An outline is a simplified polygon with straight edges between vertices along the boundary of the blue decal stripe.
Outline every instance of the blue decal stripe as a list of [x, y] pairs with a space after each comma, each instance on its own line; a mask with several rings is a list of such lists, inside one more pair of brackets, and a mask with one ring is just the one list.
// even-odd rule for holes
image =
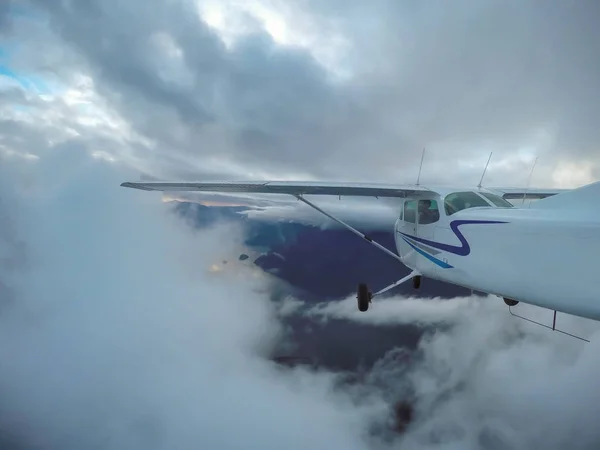
[[[413, 244], [424, 251], [432, 255], [437, 255], [442, 252], [441, 251], [430, 247], [412, 240], [412, 236], [406, 236], [412, 243]], [[398, 235], [402, 233], [398, 231]]]
[[508, 222], [500, 221], [476, 220], [455, 220], [450, 223], [450, 228], [462, 244], [459, 246], [437, 242], [400, 232], [404, 236], [408, 237], [420, 243], [428, 245], [437, 249], [449, 252], [461, 256], [466, 256], [470, 254], [471, 249], [468, 242], [458, 228], [460, 225], [475, 224], [502, 224]]
[[453, 268], [454, 267], [450, 265], [445, 262], [434, 257], [425, 252], [413, 244], [407, 239], [403, 237], [404, 240], [418, 253], [437, 265], [445, 269], [449, 268]]

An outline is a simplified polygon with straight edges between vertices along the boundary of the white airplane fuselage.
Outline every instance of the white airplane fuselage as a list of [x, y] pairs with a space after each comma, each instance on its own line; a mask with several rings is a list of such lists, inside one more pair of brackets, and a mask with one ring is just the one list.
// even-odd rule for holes
[[479, 291], [579, 316], [600, 320], [600, 274], [595, 261], [600, 255], [600, 216], [594, 207], [590, 210], [565, 208], [498, 208], [489, 206], [464, 209], [448, 216], [442, 206], [439, 219], [434, 223], [412, 223], [401, 216], [395, 223], [394, 234], [398, 253], [406, 265], [426, 277], [455, 284]]

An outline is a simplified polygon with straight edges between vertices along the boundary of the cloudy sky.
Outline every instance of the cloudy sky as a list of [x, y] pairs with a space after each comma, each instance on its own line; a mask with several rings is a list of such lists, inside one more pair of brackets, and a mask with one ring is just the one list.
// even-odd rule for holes
[[[495, 152], [485, 181], [491, 185], [524, 185], [535, 157], [539, 157], [532, 185], [572, 187], [600, 179], [599, 126], [600, 5], [596, 2], [459, 0], [448, 4], [404, 1], [278, 0], [218, 1], [6, 0], [0, 6], [0, 444], [17, 448], [344, 448], [453, 448], [467, 449], [590, 448], [600, 440], [595, 376], [600, 366], [598, 343], [583, 344], [514, 322], [498, 303], [456, 299], [442, 306], [413, 299], [382, 305], [378, 314], [356, 317], [347, 300], [304, 312], [310, 316], [389, 324], [393, 317], [448, 327], [423, 341], [410, 367], [388, 355], [361, 388], [342, 388], [335, 373], [278, 370], [263, 357], [286, 336], [262, 275], [251, 270], [214, 275], [208, 270], [215, 259], [238, 251], [237, 229], [223, 229], [200, 235], [183, 226], [154, 195], [120, 188], [118, 183], [144, 174], [164, 178], [321, 179], [414, 182], [423, 146], [428, 149], [421, 182], [477, 183], [490, 151]], [[417, 423], [408, 435], [386, 442], [372, 434], [388, 420], [391, 394], [417, 399]], [[593, 336], [595, 326], [565, 319], [569, 331]]]
[[598, 178], [598, 128], [595, 121], [600, 114], [600, 90], [597, 80], [599, 54], [596, 22], [600, 8], [596, 2], [462, 0], [448, 5], [380, 0], [374, 2], [254, 0], [158, 0], [149, 9], [142, 0], [26, 1], [2, 2], [2, 39], [0, 48], [2, 153], [37, 155], [60, 145], [77, 146], [102, 158], [114, 159], [130, 166], [135, 179], [141, 171], [158, 177], [212, 178], [321, 178], [400, 182], [414, 182], [423, 146], [428, 149], [422, 182], [456, 181], [477, 183], [490, 151], [495, 152], [486, 178], [487, 183], [524, 185], [535, 157], [540, 156], [532, 183], [542, 186], [577, 186]]

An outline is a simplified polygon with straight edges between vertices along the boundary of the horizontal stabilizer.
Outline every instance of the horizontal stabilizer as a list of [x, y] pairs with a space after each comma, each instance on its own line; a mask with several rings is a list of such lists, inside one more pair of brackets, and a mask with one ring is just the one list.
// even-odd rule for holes
[[595, 182], [576, 189], [568, 190], [557, 195], [534, 202], [530, 206], [531, 209], [562, 209], [583, 210], [588, 209], [597, 210], [597, 205], [600, 205], [600, 182]]
[[504, 199], [509, 200], [532, 199], [538, 200], [553, 196], [562, 193], [570, 191], [570, 189], [548, 189], [532, 188], [528, 189], [524, 188], [499, 188], [495, 187], [490, 189], [499, 192]]

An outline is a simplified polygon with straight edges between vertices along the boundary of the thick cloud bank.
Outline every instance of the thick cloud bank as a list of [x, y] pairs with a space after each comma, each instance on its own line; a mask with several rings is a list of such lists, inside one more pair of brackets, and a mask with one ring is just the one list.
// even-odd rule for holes
[[[600, 365], [595, 324], [560, 318], [564, 329], [582, 332], [593, 341], [587, 345], [513, 319], [490, 299], [461, 299], [446, 301], [386, 299], [359, 319], [387, 327], [408, 317], [430, 329], [415, 351], [395, 349], [359, 378], [362, 382], [345, 385], [338, 376], [321, 371], [283, 370], [268, 362], [269, 351], [285, 337], [261, 276], [243, 267], [215, 274], [209, 271], [214, 260], [236, 250], [235, 228], [193, 233], [161, 204], [156, 195], [120, 189], [117, 182], [125, 175], [118, 167], [76, 153], [58, 152], [36, 161], [4, 160], [2, 167], [2, 279], [0, 327], [0, 427], [5, 445], [17, 448], [345, 448], [455, 448], [492, 449], [561, 448], [586, 449], [600, 442], [600, 434], [594, 424], [600, 410], [595, 393], [595, 376]], [[413, 420], [403, 435], [393, 436], [385, 432], [389, 406], [401, 399], [413, 404]], [[306, 311], [299, 305], [282, 311], [340, 320], [355, 320], [346, 300]]]
[[117, 449], [182, 448], [365, 448], [362, 442], [364, 428], [358, 420], [364, 412], [333, 392], [332, 378], [326, 374], [282, 374], [264, 358], [281, 333], [259, 279], [244, 271], [215, 275], [208, 272], [212, 261], [235, 247], [235, 230], [224, 229], [195, 235], [168, 213], [157, 197], [117, 187], [122, 173], [107, 164], [76, 155], [63, 155], [28, 163], [2, 161], [2, 262], [13, 270], [4, 270], [0, 326], [0, 429], [8, 441], [21, 443], [25, 448], [113, 448]]

